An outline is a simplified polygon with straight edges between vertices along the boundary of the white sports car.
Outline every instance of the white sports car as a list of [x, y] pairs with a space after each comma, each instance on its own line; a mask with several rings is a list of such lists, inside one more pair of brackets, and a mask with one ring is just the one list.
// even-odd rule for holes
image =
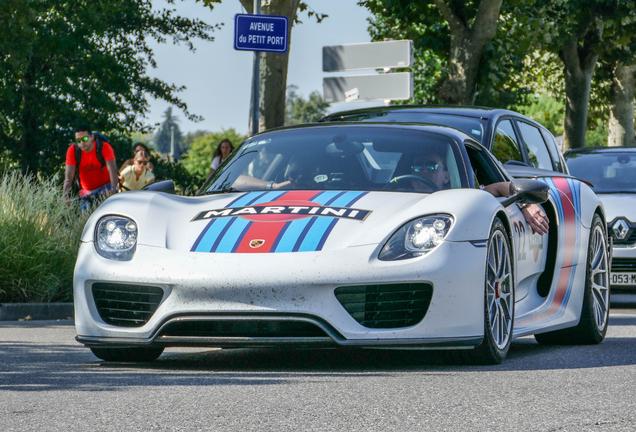
[[565, 155], [572, 174], [590, 183], [606, 208], [610, 234], [613, 239], [613, 255], [610, 278], [610, 285], [613, 298], [617, 303], [633, 301], [633, 296], [636, 292], [636, 147], [586, 147], [586, 148], [570, 150]]
[[[168, 346], [250, 347], [290, 346], [443, 349], [470, 363], [493, 364], [504, 359], [513, 338], [533, 334], [540, 343], [601, 343], [606, 333], [609, 309], [609, 262], [606, 221], [603, 205], [587, 185], [565, 174], [528, 168], [518, 176], [538, 178], [513, 180], [510, 198], [496, 198], [479, 186], [511, 180], [508, 174], [485, 148], [464, 132], [448, 127], [406, 124], [330, 123], [278, 129], [248, 138], [210, 177], [195, 198], [162, 193], [172, 182], [159, 182], [146, 191], [121, 193], [107, 200], [91, 216], [84, 231], [74, 274], [75, 315], [78, 341], [91, 348], [96, 357], [109, 361], [152, 361]], [[532, 234], [517, 203], [541, 203], [551, 222], [548, 235]]]

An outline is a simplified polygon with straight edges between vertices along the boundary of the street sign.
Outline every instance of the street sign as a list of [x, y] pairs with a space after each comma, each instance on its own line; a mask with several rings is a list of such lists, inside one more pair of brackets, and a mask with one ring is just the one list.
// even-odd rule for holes
[[413, 66], [413, 41], [409, 40], [394, 41], [378, 42], [332, 46], [327, 46], [323, 47], [323, 72], [329, 72], [346, 71], [366, 69], [397, 68], [403, 68]]
[[237, 50], [282, 53], [288, 52], [288, 18], [284, 16], [244, 14], [235, 14], [234, 48]]
[[413, 77], [411, 73], [390, 73], [386, 74], [323, 78], [323, 99], [325, 103], [362, 101], [383, 100], [405, 100], [413, 97]]

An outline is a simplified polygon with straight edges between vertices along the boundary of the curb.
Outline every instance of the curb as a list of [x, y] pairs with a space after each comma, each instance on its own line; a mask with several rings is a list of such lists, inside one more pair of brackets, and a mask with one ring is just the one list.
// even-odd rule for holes
[[74, 318], [74, 310], [73, 303], [4, 303], [0, 305], [0, 321], [19, 321], [42, 320], [56, 320]]

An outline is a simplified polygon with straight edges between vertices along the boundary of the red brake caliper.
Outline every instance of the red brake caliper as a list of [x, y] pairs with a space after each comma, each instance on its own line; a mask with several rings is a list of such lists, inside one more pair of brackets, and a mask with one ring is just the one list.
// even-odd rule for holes
[[496, 281], [494, 287], [496, 298], [497, 300], [500, 296], [499, 289], [498, 290], [499, 284], [498, 280], [497, 283]]

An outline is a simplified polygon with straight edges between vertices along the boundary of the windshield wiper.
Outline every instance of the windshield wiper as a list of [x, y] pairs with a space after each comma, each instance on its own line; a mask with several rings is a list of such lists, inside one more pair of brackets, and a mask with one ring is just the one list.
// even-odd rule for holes
[[204, 194], [204, 195], [221, 194], [240, 191], [238, 189], [231, 187], [227, 187], [217, 190], [209, 191], [205, 193]]

